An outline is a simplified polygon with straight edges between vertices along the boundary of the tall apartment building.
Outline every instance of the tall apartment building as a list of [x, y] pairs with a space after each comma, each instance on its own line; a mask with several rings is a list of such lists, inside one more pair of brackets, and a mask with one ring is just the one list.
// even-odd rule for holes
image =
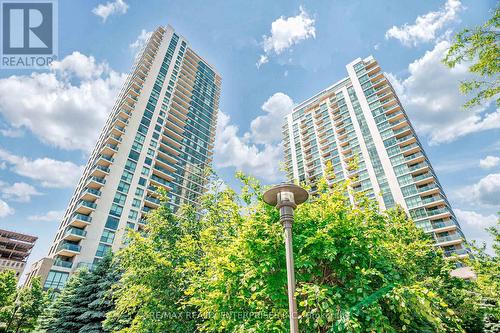
[[34, 264], [27, 282], [34, 276], [41, 275], [45, 288], [61, 288], [74, 270], [82, 266], [91, 266], [100, 260], [107, 252], [118, 250], [122, 245], [127, 228], [138, 230], [143, 227], [145, 214], [159, 205], [156, 189], [161, 188], [168, 190], [169, 206], [174, 212], [183, 204], [196, 205], [199, 197], [206, 189], [204, 170], [211, 165], [221, 81], [221, 77], [216, 70], [191, 49], [188, 42], [169, 26], [156, 29], [137, 58], [92, 152], [60, 225], [47, 257]]
[[19, 278], [24, 270], [26, 262], [37, 239], [37, 237], [11, 231], [0, 229], [0, 271], [11, 270], [15, 272], [17, 278]]
[[[378, 201], [381, 208], [386, 209], [399, 205], [409, 214], [418, 226], [433, 236], [437, 245], [443, 249], [446, 256], [466, 256], [467, 252], [464, 246], [464, 237], [455, 216], [426, 154], [394, 90], [374, 58], [370, 57], [363, 60], [357, 59], [346, 66], [348, 76], [295, 107], [292, 113], [287, 116], [283, 127], [285, 158], [289, 179], [311, 184], [313, 192], [316, 179], [325, 175], [325, 167], [331, 162], [335, 176], [331, 183], [351, 179], [351, 186], [354, 191], [363, 191]], [[353, 169], [351, 161], [356, 157], [358, 167]], [[349, 199], [354, 203], [351, 194]]]

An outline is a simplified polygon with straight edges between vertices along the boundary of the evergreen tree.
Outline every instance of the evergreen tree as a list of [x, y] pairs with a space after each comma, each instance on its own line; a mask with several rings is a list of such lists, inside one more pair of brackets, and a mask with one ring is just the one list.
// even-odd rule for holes
[[97, 264], [96, 268], [92, 271], [88, 283], [82, 288], [86, 290], [83, 293], [86, 297], [87, 310], [77, 318], [84, 324], [79, 331], [81, 333], [96, 333], [105, 331], [103, 330], [102, 323], [106, 317], [106, 314], [113, 309], [113, 302], [111, 296], [111, 288], [118, 280], [120, 275], [117, 267], [113, 264], [112, 255], [108, 254]]
[[54, 300], [40, 320], [39, 325], [39, 332], [56, 333], [61, 333], [78, 332], [83, 325], [77, 318], [84, 313], [86, 309], [86, 305], [82, 300], [82, 288], [87, 282], [90, 274], [87, 269], [79, 269], [68, 281], [60, 293], [56, 295]]

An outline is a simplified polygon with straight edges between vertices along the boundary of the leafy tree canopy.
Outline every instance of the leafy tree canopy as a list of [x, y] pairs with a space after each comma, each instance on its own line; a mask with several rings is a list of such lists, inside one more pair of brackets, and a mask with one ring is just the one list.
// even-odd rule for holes
[[[239, 175], [244, 184], [240, 195], [227, 188], [212, 188], [201, 203], [202, 214], [198, 215], [191, 209], [185, 209], [174, 217], [164, 206], [149, 215], [146, 233], [131, 233], [129, 245], [117, 255], [124, 273], [115, 292], [116, 308], [108, 314], [105, 326], [121, 332], [283, 332], [288, 330], [288, 312], [285, 257], [281, 226], [277, 210], [262, 203], [262, 187], [254, 179]], [[329, 189], [324, 180], [318, 185], [318, 195], [297, 208], [293, 232], [300, 330], [304, 332], [401, 332], [459, 332], [481, 321], [476, 294], [470, 292], [471, 283], [449, 276], [453, 265], [445, 260], [429, 239], [401, 210], [381, 212], [376, 203], [361, 195], [355, 194], [357, 204], [354, 208], [346, 198], [347, 184]]]
[[463, 94], [475, 94], [475, 96], [465, 103], [464, 108], [471, 108], [496, 97], [497, 108], [500, 106], [500, 99], [498, 95], [500, 92], [500, 80], [499, 76], [500, 66], [500, 7], [498, 6], [494, 9], [492, 18], [481, 26], [465, 29], [455, 36], [455, 41], [448, 51], [443, 61], [447, 65], [452, 68], [463, 63], [470, 64], [469, 69], [471, 73], [477, 74], [479, 78], [475, 80], [465, 81], [460, 84], [460, 89]]

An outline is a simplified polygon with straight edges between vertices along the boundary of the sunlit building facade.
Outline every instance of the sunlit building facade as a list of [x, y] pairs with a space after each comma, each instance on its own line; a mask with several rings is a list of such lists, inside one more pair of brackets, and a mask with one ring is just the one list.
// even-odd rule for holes
[[[332, 166], [334, 175], [329, 181], [331, 184], [349, 179], [352, 191], [362, 191], [376, 199], [382, 209], [387, 209], [400, 205], [419, 227], [432, 235], [437, 246], [441, 247], [447, 257], [466, 256], [467, 252], [464, 246], [464, 237], [456, 218], [428, 158], [425, 153], [406, 113], [392, 86], [373, 57], [358, 59], [347, 65], [348, 76], [295, 107], [292, 113], [287, 116], [283, 127], [285, 158], [285, 162], [289, 179], [307, 183], [315, 190], [314, 184], [318, 179], [326, 174], [327, 166]], [[348, 193], [353, 204], [355, 199]]]
[[140, 230], [146, 222], [144, 214], [160, 205], [156, 189], [163, 188], [167, 189], [170, 209], [175, 213], [182, 204], [197, 205], [200, 195], [204, 193], [207, 185], [204, 171], [211, 166], [221, 82], [221, 78], [214, 68], [192, 50], [187, 40], [178, 34], [170, 27], [157, 27], [139, 54], [101, 133], [63, 218], [47, 257], [34, 264], [28, 280], [35, 276], [41, 276], [45, 288], [60, 289], [74, 270], [83, 266], [92, 266], [109, 252], [118, 250], [123, 244], [124, 236], [128, 229]]

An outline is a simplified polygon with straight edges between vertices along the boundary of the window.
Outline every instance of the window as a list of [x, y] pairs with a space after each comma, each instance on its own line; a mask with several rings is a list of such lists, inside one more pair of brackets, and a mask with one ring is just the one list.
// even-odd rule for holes
[[117, 189], [119, 189], [117, 190], [124, 193], [128, 193], [128, 191], [130, 187], [130, 185], [122, 181], [120, 181], [120, 182]]
[[114, 198], [113, 202], [121, 205], [124, 205], [126, 199], [126, 195], [120, 193], [116, 193]]
[[134, 210], [130, 210], [128, 217], [130, 220], [134, 220], [134, 222], [137, 218], [138, 214], [138, 212]]
[[136, 208], [139, 208], [141, 204], [141, 200], [135, 199], [133, 199], [132, 206]]
[[140, 133], [137, 133], [135, 136], [135, 141], [140, 142], [138, 143], [143, 143], [146, 138], [145, 136]]
[[113, 203], [110, 210], [109, 214], [112, 215], [119, 217], [121, 216], [123, 209], [123, 207], [121, 206], [116, 205], [118, 204]]
[[113, 243], [114, 237], [115, 237], [115, 233], [112, 231], [104, 229], [102, 234], [101, 237], [100, 241], [105, 243], [109, 243], [109, 244]]
[[127, 171], [124, 171], [122, 175], [121, 179], [126, 182], [129, 183], [132, 181], [133, 174]]
[[134, 171], [135, 171], [137, 163], [130, 160], [127, 160], [125, 165], [125, 169], [133, 172]]
[[137, 188], [135, 194], [137, 196], [142, 198], [143, 194], [144, 194], [144, 190], [141, 188]]
[[139, 185], [145, 186], [146, 184], [146, 179], [142, 177], [139, 179]]
[[98, 246], [96, 253], [96, 257], [103, 257], [112, 250], [110, 245], [102, 244], [101, 242]]
[[140, 152], [141, 151], [143, 146], [142, 144], [137, 142], [138, 141], [134, 141], [132, 145], [132, 149], [138, 152]]
[[107, 228], [111, 229], [116, 230], [119, 224], [119, 219], [111, 216], [110, 215], [107, 219], [105, 226]]
[[141, 171], [141, 175], [148, 176], [146, 175], [150, 175], [149, 174], [150, 169], [146, 167], [143, 167]]
[[69, 274], [70, 273], [55, 271], [50, 271], [45, 282], [44, 287], [48, 289], [49, 288], [62, 289], [64, 286], [68, 278]]
[[133, 159], [131, 160], [137, 161], [139, 158], [140, 154], [138, 152], [131, 150], [129, 156], [129, 158]]
[[147, 154], [149, 156], [154, 156], [155, 151], [154, 150], [149, 148]]

